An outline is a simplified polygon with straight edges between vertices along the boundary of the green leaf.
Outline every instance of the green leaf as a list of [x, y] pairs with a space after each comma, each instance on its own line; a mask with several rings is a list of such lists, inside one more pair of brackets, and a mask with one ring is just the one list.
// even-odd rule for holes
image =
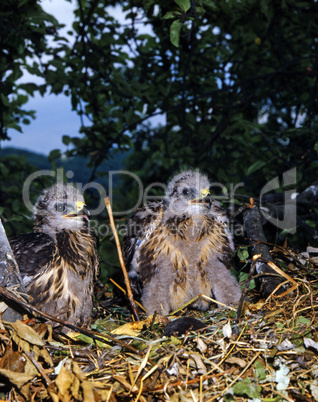
[[191, 7], [191, 3], [190, 0], [175, 0], [175, 3], [180, 7], [182, 11], [186, 13]]
[[179, 16], [183, 15], [178, 11], [170, 11], [166, 13], [162, 18], [163, 19], [169, 19], [174, 18], [178, 16]]
[[61, 151], [57, 149], [51, 151], [48, 158], [51, 162], [57, 159], [61, 158]]
[[10, 221], [14, 221], [19, 222], [23, 221], [23, 217], [19, 215], [15, 215], [11, 217], [10, 220]]
[[260, 395], [261, 387], [256, 385], [257, 384], [253, 384], [249, 378], [245, 378], [245, 379], [236, 383], [233, 387], [233, 391], [234, 395], [241, 396], [246, 396], [250, 398], [260, 398]]
[[[239, 275], [238, 279], [239, 283], [245, 282], [248, 277], [248, 273], [244, 272], [240, 272]], [[249, 288], [247, 289], [251, 290], [256, 288], [256, 284], [254, 279], [253, 279], [250, 281]]]
[[72, 140], [70, 136], [66, 135], [63, 135], [62, 140], [63, 144], [68, 145], [70, 144]]
[[182, 342], [182, 341], [176, 337], [172, 335], [170, 338], [170, 342], [169, 343], [174, 345], [177, 346], [183, 343]]
[[14, 199], [16, 200], [13, 200], [12, 204], [12, 208], [13, 212], [18, 213], [20, 209], [20, 201], [18, 199]]
[[177, 20], [173, 22], [170, 27], [170, 40], [173, 45], [177, 47], [179, 47], [180, 34], [182, 26], [182, 22], [178, 20]]
[[261, 360], [256, 360], [256, 362], [254, 364], [255, 369], [256, 373], [256, 375], [259, 381], [261, 381], [265, 379], [266, 377], [266, 373], [264, 368], [260, 361]]
[[251, 165], [247, 170], [246, 174], [247, 176], [251, 174], [265, 166], [268, 162], [267, 161], [263, 161], [259, 160], [258, 161]]
[[22, 133], [22, 129], [20, 125], [16, 123], [12, 122], [8, 124], [7, 123], [6, 128], [10, 128], [15, 130], [21, 133]]
[[[94, 339], [88, 336], [83, 334], [73, 333], [72, 336], [75, 339], [81, 341], [85, 343], [90, 344], [94, 343]], [[110, 348], [110, 344], [109, 346], [106, 342], [109, 340], [106, 338], [103, 339], [105, 339], [105, 343], [99, 340], [95, 340], [97, 346], [101, 348]], [[100, 338], [104, 338], [101, 336], [100, 336]]]
[[303, 325], [307, 326], [310, 325], [311, 320], [309, 318], [302, 316], [298, 316], [296, 320], [296, 324], [297, 326], [299, 325]]
[[20, 88], [24, 90], [29, 94], [33, 96], [34, 92], [38, 90], [38, 86], [36, 84], [30, 83], [26, 83], [24, 84], [20, 84]]
[[7, 96], [5, 96], [2, 92], [1, 94], [1, 100], [4, 106], [9, 106], [10, 104], [9, 100], [8, 100]]
[[240, 261], [244, 261], [248, 259], [249, 255], [249, 253], [247, 247], [240, 247], [237, 251], [237, 255], [240, 260]]
[[205, 9], [203, 7], [197, 6], [196, 7], [196, 13], [199, 14], [204, 14], [205, 13]]
[[0, 171], [1, 175], [5, 176], [4, 177], [10, 174], [9, 168], [4, 164], [5, 163], [0, 162]]

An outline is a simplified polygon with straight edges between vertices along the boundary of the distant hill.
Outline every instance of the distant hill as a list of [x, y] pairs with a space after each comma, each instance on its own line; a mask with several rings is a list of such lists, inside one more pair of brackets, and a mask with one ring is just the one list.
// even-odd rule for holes
[[[57, 159], [54, 164], [56, 168], [63, 167], [66, 172], [70, 171], [74, 173], [72, 181], [76, 182], [87, 183], [91, 178], [92, 168], [87, 167], [90, 158], [81, 157], [77, 156], [77, 157]], [[26, 150], [12, 147], [7, 147], [0, 150], [0, 156], [3, 157], [11, 155], [21, 156], [25, 157], [26, 161], [41, 170], [48, 170], [52, 169], [52, 163], [49, 161], [47, 156]], [[108, 182], [107, 172], [111, 170], [124, 170], [126, 165], [126, 160], [130, 153], [130, 151], [121, 152], [113, 151], [112, 156], [97, 169], [98, 176], [93, 180], [105, 184], [109, 183]]]

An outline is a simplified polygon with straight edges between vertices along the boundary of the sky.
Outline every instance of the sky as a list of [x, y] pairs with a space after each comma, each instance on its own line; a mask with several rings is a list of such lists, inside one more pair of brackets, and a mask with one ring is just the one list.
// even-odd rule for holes
[[[36, 118], [28, 125], [22, 125], [23, 134], [12, 129], [8, 131], [11, 141], [6, 141], [1, 144], [2, 147], [12, 147], [23, 148], [35, 152], [48, 155], [51, 150], [59, 149], [64, 153], [68, 147], [62, 143], [63, 134], [71, 137], [78, 136], [80, 127], [80, 118], [75, 111], [71, 110], [71, 100], [62, 94], [57, 95], [46, 93], [43, 97], [37, 93], [33, 98], [29, 98], [28, 102], [23, 108], [27, 110], [35, 110]], [[61, 31], [61, 35], [67, 36], [67, 32], [70, 28], [74, 18], [73, 13], [75, 6], [75, 0], [71, 2], [64, 0], [42, 0], [41, 4], [44, 10], [50, 14], [54, 15], [59, 22], [66, 25]], [[118, 7], [107, 7], [108, 12], [123, 24], [127, 23], [124, 12]], [[39, 79], [26, 73], [22, 80], [28, 82], [43, 83]], [[160, 116], [152, 119], [153, 124], [164, 123], [164, 118]], [[142, 25], [138, 27], [143, 32], [148, 33], [149, 27]]]
[[[31, 124], [22, 126], [23, 133], [22, 134], [14, 130], [9, 130], [10, 141], [6, 141], [1, 144], [4, 147], [13, 147], [22, 148], [43, 154], [47, 154], [54, 149], [59, 149], [63, 152], [67, 150], [67, 146], [62, 143], [62, 135], [74, 136], [78, 136], [80, 125], [80, 119], [76, 112], [71, 110], [71, 104], [70, 99], [62, 95], [56, 95], [47, 93], [43, 96], [37, 95], [29, 99], [28, 103], [23, 107], [27, 110], [36, 110], [36, 120], [31, 120]], [[71, 3], [65, 0], [42, 0], [41, 5], [45, 11], [55, 16], [59, 22], [67, 26], [60, 32], [63, 36], [71, 26], [73, 19], [73, 10], [75, 6], [74, 0]], [[120, 9], [112, 9], [112, 14], [120, 21], [124, 22], [124, 15]], [[35, 77], [24, 77], [24, 81], [38, 82]]]
[[[22, 126], [23, 132], [22, 134], [14, 130], [9, 130], [9, 136], [12, 140], [1, 143], [3, 147], [11, 147], [24, 148], [38, 153], [47, 154], [53, 149], [60, 149], [63, 153], [67, 148], [62, 142], [62, 136], [65, 135], [73, 136], [77, 135], [80, 125], [80, 120], [78, 115], [71, 110], [71, 106], [70, 99], [62, 95], [57, 95], [46, 93], [43, 98], [41, 95], [36, 95], [23, 107], [27, 110], [36, 110], [36, 120], [31, 120], [31, 124]], [[73, 11], [74, 5], [64, 0], [43, 0], [41, 4], [45, 11], [53, 15], [62, 23], [70, 26], [73, 19]], [[29, 79], [35, 81], [34, 76]]]
[[25, 110], [36, 110], [36, 119], [32, 120], [30, 125], [22, 126], [23, 134], [14, 130], [9, 130], [9, 137], [11, 137], [11, 141], [7, 141], [2, 144], [6, 147], [14, 147], [27, 149], [42, 154], [47, 154], [54, 149], [59, 149], [63, 152], [68, 149], [62, 142], [62, 135], [77, 136], [80, 125], [80, 121], [79, 117], [76, 113], [71, 111], [70, 99], [62, 95], [53, 95], [47, 94], [42, 97], [37, 94], [34, 98], [30, 98], [29, 102], [25, 106]]

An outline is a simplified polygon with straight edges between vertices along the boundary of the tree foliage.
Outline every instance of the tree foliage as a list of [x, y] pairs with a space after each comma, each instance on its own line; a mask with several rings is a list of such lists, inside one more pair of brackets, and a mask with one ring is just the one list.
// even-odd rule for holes
[[[49, 37], [57, 41], [63, 39], [57, 35], [57, 30], [61, 27], [56, 19], [44, 11], [37, 0], [12, 0], [1, 2], [0, 7], [0, 90], [1, 94], [0, 105], [0, 139], [8, 139], [8, 129], [14, 129], [22, 133], [21, 124], [30, 124], [30, 119], [35, 117], [34, 111], [28, 111], [23, 108], [30, 96], [37, 92], [44, 94], [46, 89], [45, 77], [50, 60], [49, 56], [52, 51], [48, 45]], [[34, 83], [35, 77], [42, 77], [42, 83]], [[34, 77], [28, 81], [30, 75]]]
[[[232, 0], [220, 2], [203, 1], [197, 4], [179, 0], [174, 5], [166, 0], [158, 4], [154, 1], [130, 3], [123, 1], [112, 2], [113, 6], [121, 6], [126, 14], [126, 23], [119, 24], [102, 1], [79, 1], [74, 27], [76, 34], [75, 42], [62, 60], [67, 75], [66, 94], [70, 94], [73, 106], [83, 118], [82, 136], [65, 141], [74, 143], [74, 153], [90, 153], [93, 164], [99, 164], [111, 147], [129, 148], [133, 146], [135, 152], [131, 159], [131, 168], [152, 180], [168, 176], [182, 165], [199, 166], [222, 182], [245, 180], [253, 191], [261, 187], [266, 181], [292, 167], [298, 166], [299, 178], [309, 184], [314, 174], [316, 155], [315, 151], [317, 120], [317, 4], [313, 1], [244, 1]], [[179, 47], [172, 46], [171, 37], [179, 38]]]
[[[140, 175], [145, 182], [164, 181], [176, 170], [184, 166], [195, 166], [201, 168], [217, 181], [223, 184], [243, 182], [245, 194], [257, 196], [264, 183], [296, 166], [300, 191], [316, 179], [317, 155], [316, 151], [317, 135], [318, 89], [317, 81], [318, 3], [313, 0], [270, 0], [233, 0], [215, 1], [211, 0], [139, 1], [132, 2], [125, 1], [77, 0], [71, 40], [67, 41], [58, 36], [58, 22], [43, 12], [38, 1], [15, 1], [1, 6], [1, 18], [6, 20], [5, 28], [14, 36], [13, 26], [23, 27], [15, 39], [14, 52], [2, 52], [2, 85], [7, 85], [7, 112], [3, 103], [2, 121], [9, 127], [9, 121], [23, 118], [25, 112], [11, 101], [21, 88], [17, 81], [23, 65], [31, 73], [41, 75], [45, 80], [43, 86], [21, 87], [28, 95], [33, 93], [31, 89], [44, 91], [48, 87], [52, 93], [63, 93], [70, 97], [72, 106], [82, 119], [81, 133], [75, 138], [64, 136], [64, 142], [72, 146], [69, 155], [88, 155], [95, 170], [113, 149], [133, 149], [128, 164], [129, 169]], [[47, 53], [49, 58], [44, 67], [32, 59]], [[125, 21], [114, 18], [114, 10], [123, 10]], [[55, 35], [55, 45], [47, 48], [47, 39], [50, 34]], [[9, 53], [17, 72], [9, 74]], [[125, 187], [131, 196], [135, 183], [126, 182]], [[26, 6], [29, 18], [25, 18], [20, 10]]]

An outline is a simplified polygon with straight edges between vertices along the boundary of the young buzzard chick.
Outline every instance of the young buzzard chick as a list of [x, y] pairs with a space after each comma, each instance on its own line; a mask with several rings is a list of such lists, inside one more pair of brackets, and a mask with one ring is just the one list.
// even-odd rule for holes
[[[128, 226], [128, 233], [124, 240], [124, 258], [130, 269], [129, 275], [134, 285], [140, 281], [142, 286], [142, 295], [141, 300], [149, 315], [156, 312], [165, 315], [180, 307], [200, 294], [208, 296], [228, 305], [238, 304], [241, 294], [240, 286], [230, 272], [233, 252], [234, 248], [232, 236], [227, 227], [227, 219], [224, 211], [215, 200], [212, 200], [208, 191], [210, 184], [206, 176], [196, 171], [184, 171], [174, 177], [168, 185], [165, 198], [163, 202], [150, 203], [139, 209], [130, 220]], [[209, 302], [200, 298], [191, 306], [201, 310], [208, 310]]]
[[35, 217], [34, 232], [19, 235], [10, 239], [10, 243], [20, 269], [25, 288], [32, 299], [31, 303], [35, 305], [42, 311], [75, 325], [84, 326], [89, 325], [92, 308], [93, 281], [99, 271], [99, 259], [94, 238], [88, 226], [88, 211], [86, 210], [83, 196], [73, 185], [58, 183], [43, 192], [35, 206]]

